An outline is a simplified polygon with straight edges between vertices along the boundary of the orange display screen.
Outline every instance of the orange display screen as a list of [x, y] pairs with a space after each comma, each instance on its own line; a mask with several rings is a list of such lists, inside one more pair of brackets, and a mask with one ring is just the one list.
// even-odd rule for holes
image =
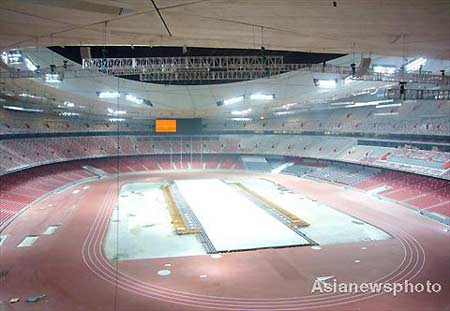
[[157, 133], [168, 133], [166, 132], [175, 133], [177, 130], [177, 121], [172, 119], [171, 120], [165, 119], [158, 119], [160, 120], [156, 120], [155, 129]]

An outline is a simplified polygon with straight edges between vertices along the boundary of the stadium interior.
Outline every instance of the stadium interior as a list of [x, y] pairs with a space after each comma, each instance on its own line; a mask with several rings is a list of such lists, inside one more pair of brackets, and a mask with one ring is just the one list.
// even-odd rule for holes
[[450, 311], [450, 5], [449, 1], [273, 0], [151, 0], [147, 1], [95, 0], [3, 0], [0, 9], [0, 310], [117, 310], [180, 311], [217, 310], [240, 311], [312, 310], [341, 311], [353, 310]]

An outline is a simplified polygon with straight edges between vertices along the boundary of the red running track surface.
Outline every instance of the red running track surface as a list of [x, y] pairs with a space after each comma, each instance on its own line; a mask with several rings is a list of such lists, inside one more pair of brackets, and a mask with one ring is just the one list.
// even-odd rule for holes
[[[21, 297], [21, 303], [6, 305], [6, 310], [174, 310], [419, 310], [449, 310], [450, 250], [449, 233], [443, 231], [445, 226], [399, 205], [372, 197], [364, 193], [329, 184], [280, 175], [263, 175], [239, 172], [184, 172], [174, 173], [155, 172], [146, 174], [123, 176], [119, 178], [110, 178], [75, 186], [43, 199], [17, 218], [3, 233], [9, 237], [0, 248], [0, 271], [8, 271], [1, 280], [0, 300], [5, 301], [12, 297]], [[214, 259], [209, 256], [199, 256], [159, 259], [116, 261], [108, 261], [102, 251], [102, 243], [112, 210], [117, 199], [119, 185], [132, 181], [156, 181], [180, 178], [233, 178], [262, 176], [381, 228], [394, 236], [390, 240], [329, 245], [315, 251], [309, 247], [273, 249], [223, 254], [221, 259]], [[404, 293], [398, 296], [360, 293], [333, 295], [311, 295], [311, 289], [315, 277], [332, 275], [340, 282], [402, 282], [406, 279], [413, 283], [430, 281], [439, 283], [444, 287], [438, 294]], [[16, 248], [25, 235], [42, 233], [49, 224], [63, 224], [55, 234], [41, 237], [31, 248]], [[37, 304], [24, 303], [26, 297], [42, 293], [48, 296]], [[157, 270], [166, 269], [165, 263], [170, 263], [172, 274], [168, 277], [157, 276]], [[71, 192], [76, 189], [81, 191], [75, 195]], [[205, 273], [208, 278], [200, 278]]]

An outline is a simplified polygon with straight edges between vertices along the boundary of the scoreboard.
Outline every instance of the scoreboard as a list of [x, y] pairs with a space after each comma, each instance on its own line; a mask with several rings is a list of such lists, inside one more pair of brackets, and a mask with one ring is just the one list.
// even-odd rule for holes
[[155, 132], [160, 134], [165, 133], [189, 134], [201, 134], [203, 127], [201, 118], [187, 118], [183, 119], [155, 119]]
[[155, 123], [155, 129], [156, 133], [176, 133], [177, 131], [177, 120], [173, 119], [157, 119]]

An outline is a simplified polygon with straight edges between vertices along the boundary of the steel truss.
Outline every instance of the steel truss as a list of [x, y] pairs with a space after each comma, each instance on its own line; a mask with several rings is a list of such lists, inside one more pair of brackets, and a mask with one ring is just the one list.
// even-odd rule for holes
[[[437, 75], [426, 72], [420, 72], [408, 73], [398, 70], [392, 74], [379, 74], [369, 70], [366, 75], [359, 76], [348, 66], [340, 66], [325, 64], [294, 64], [284, 63], [283, 56], [268, 55], [270, 56], [206, 56], [126, 58], [91, 58], [82, 60], [82, 68], [72, 65], [55, 67], [55, 71], [65, 79], [98, 77], [104, 74], [120, 76], [137, 75], [141, 81], [169, 82], [174, 81], [239, 81], [266, 78], [288, 72], [300, 70], [335, 74], [342, 78], [358, 81], [400, 82], [423, 83], [432, 83], [443, 85], [449, 85], [449, 76]], [[0, 72], [0, 78], [7, 79], [34, 78], [44, 79], [45, 74], [49, 72], [49, 68], [44, 68], [37, 72], [24, 70], [18, 71], [6, 71]]]
[[391, 99], [416, 100], [450, 100], [450, 90], [435, 90], [413, 89], [408, 89], [402, 90], [393, 88], [395, 89], [387, 89], [384, 94], [386, 98]]

